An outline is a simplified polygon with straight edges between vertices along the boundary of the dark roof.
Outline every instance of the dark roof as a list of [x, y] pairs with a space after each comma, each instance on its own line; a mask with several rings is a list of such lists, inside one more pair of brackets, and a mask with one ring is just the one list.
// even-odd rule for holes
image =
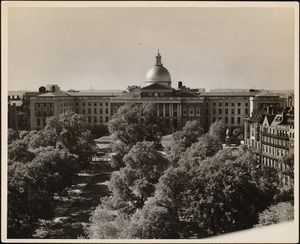
[[174, 94], [176, 97], [198, 97], [198, 95], [197, 94], [186, 89], [179, 89], [181, 90], [176, 90]]
[[157, 83], [151, 84], [140, 89], [143, 90], [170, 90], [170, 91], [175, 89], [171, 87], [169, 87], [167, 86], [162, 84]]
[[205, 97], [214, 96], [250, 96], [248, 97], [253, 96], [254, 96], [258, 93], [256, 92], [203, 92], [202, 91], [201, 96], [207, 96]]
[[267, 120], [269, 125], [271, 125], [271, 124], [276, 116], [277, 115], [269, 114], [264, 116], [268, 119]]
[[139, 98], [140, 96], [141, 89], [139, 88], [137, 88], [132, 91], [121, 95], [114, 97], [117, 99], [128, 99], [135, 98]]
[[262, 93], [256, 94], [255, 97], [277, 97], [281, 95], [277, 93], [263, 92]]
[[102, 92], [67, 92], [65, 93], [69, 95], [70, 96], [76, 97], [85, 96], [98, 96], [109, 97], [116, 96], [120, 94], [123, 94], [121, 93]]
[[44, 93], [38, 96], [39, 97], [65, 97], [70, 96], [69, 94], [61, 91], [57, 91], [59, 92], [50, 92]]

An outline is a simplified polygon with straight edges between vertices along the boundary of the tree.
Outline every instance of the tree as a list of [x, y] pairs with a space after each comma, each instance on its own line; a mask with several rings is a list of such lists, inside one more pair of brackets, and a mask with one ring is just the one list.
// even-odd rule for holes
[[[158, 119], [156, 109], [156, 105], [149, 103], [140, 105], [131, 103], [128, 103], [120, 107], [118, 111], [109, 122], [108, 125], [109, 132], [113, 134], [115, 140], [113, 148], [116, 153], [121, 155], [115, 159], [122, 159], [137, 142], [144, 141], [150, 141], [154, 142], [155, 147], [159, 145], [161, 137], [161, 131], [158, 125]], [[122, 160], [116, 162], [120, 168], [123, 164]]]
[[[252, 227], [257, 222], [258, 214], [263, 209], [271, 203], [276, 192], [275, 182], [266, 183], [263, 178], [263, 173], [252, 152], [236, 152], [229, 150], [222, 150], [212, 157], [204, 160], [200, 163], [198, 168], [193, 168], [195, 171], [191, 180], [190, 190], [185, 193], [187, 200], [186, 210], [184, 214], [187, 217], [191, 216], [200, 225], [207, 235], [212, 235], [234, 231]], [[260, 199], [264, 199], [263, 203]]]
[[237, 128], [233, 130], [232, 134], [236, 139], [236, 141], [239, 145], [240, 141], [244, 138], [243, 132], [241, 128]]
[[137, 210], [135, 214], [132, 217], [129, 225], [127, 228], [127, 238], [138, 239], [176, 239], [180, 237], [178, 233], [178, 225], [179, 221], [174, 217], [175, 215], [170, 212], [171, 210], [165, 207], [159, 205], [154, 201], [148, 201], [145, 205], [141, 210]]
[[15, 162], [9, 165], [8, 172], [8, 229], [11, 237], [30, 237], [30, 236], [37, 225], [39, 219], [49, 219], [53, 217], [55, 205], [54, 198], [55, 193], [59, 194], [67, 187], [71, 185], [76, 169], [74, 169], [76, 157], [68, 152], [67, 150], [61, 147], [58, 148], [48, 147], [46, 148], [40, 148], [33, 152], [36, 156], [32, 161], [24, 163], [22, 162]]
[[167, 152], [168, 158], [171, 162], [175, 163], [179, 160], [181, 156], [193, 143], [197, 142], [198, 138], [203, 134], [203, 130], [200, 126], [198, 122], [195, 120], [193, 121], [188, 121], [182, 129], [181, 131], [176, 131], [178, 132], [173, 133], [171, 141], [169, 147], [166, 151]]
[[116, 211], [109, 210], [99, 205], [93, 212], [90, 219], [90, 223], [86, 230], [87, 235], [89, 239], [120, 239], [124, 238], [124, 233], [129, 223], [129, 219], [128, 218], [125, 214], [119, 213]]
[[54, 207], [51, 194], [47, 181], [50, 176], [49, 172], [45, 169], [41, 163], [30, 163], [25, 164], [21, 163], [14, 163], [8, 167], [8, 226], [7, 224], [9, 238], [29, 238], [38, 224], [38, 218], [52, 218], [53, 216]]
[[137, 208], [141, 208], [148, 197], [152, 196], [155, 190], [155, 186], [158, 180], [168, 165], [168, 161], [154, 148], [154, 143], [148, 142], [138, 142], [129, 152], [124, 158], [125, 166], [118, 171], [113, 172], [110, 181], [109, 187], [113, 194], [112, 200], [112, 205], [117, 209], [122, 207], [124, 212], [132, 213]]
[[209, 135], [211, 134], [206, 133], [199, 138], [198, 142], [194, 143], [187, 151], [185, 155], [190, 158], [198, 158], [202, 160], [208, 157], [211, 157], [220, 150], [221, 150], [222, 147], [220, 143], [216, 137], [214, 136]]
[[14, 130], [10, 128], [9, 128], [7, 133], [9, 134], [7, 134], [8, 138], [8, 144], [10, 144], [14, 141], [18, 139], [18, 133]]
[[279, 202], [278, 204], [272, 205], [268, 208], [259, 214], [259, 224], [256, 225], [256, 227], [259, 227], [278, 223], [288, 221], [292, 221], [294, 218], [294, 209], [293, 205], [289, 202]]
[[39, 131], [32, 131], [28, 133], [23, 133], [19, 140], [13, 141], [8, 148], [8, 232], [11, 237], [30, 237], [37, 224], [39, 219], [47, 219], [52, 218], [55, 205], [54, 196], [55, 193], [60, 194], [67, 187], [71, 185], [76, 172], [84, 166], [90, 163], [93, 150], [93, 144], [83, 116], [79, 116], [73, 112], [69, 111], [57, 118], [52, 117], [47, 119], [45, 128]]
[[24, 162], [22, 163], [30, 162], [35, 156], [33, 152], [29, 150], [28, 145], [28, 144], [25, 140], [21, 139], [20, 140], [16, 140], [12, 143], [8, 145], [8, 164], [12, 164], [14, 162]]
[[208, 134], [213, 137], [217, 140], [222, 144], [224, 142], [225, 138], [225, 126], [223, 122], [220, 120], [218, 120], [211, 124], [209, 128]]
[[99, 126], [91, 128], [91, 133], [93, 137], [93, 138], [97, 139], [95, 138], [99, 138], [108, 134], [108, 129], [106, 125], [99, 125]]

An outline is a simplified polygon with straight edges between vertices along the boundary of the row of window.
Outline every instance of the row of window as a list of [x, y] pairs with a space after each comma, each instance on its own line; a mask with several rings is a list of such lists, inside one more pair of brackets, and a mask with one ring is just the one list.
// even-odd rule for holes
[[[92, 109], [90, 108], [88, 108], [87, 111], [88, 114], [91, 114], [92, 113]], [[105, 111], [105, 114], [109, 114], [109, 110], [107, 107], [104, 111]], [[85, 114], [86, 113], [86, 109], [84, 107], [82, 110], [82, 114]], [[100, 115], [101, 114], [103, 114], [103, 109], [101, 107], [99, 110]], [[94, 114], [98, 113], [97, 112], [97, 108], [94, 108], [93, 111]]]
[[36, 106], [39, 108], [43, 108], [41, 107], [45, 108], [48, 107], [52, 108], [53, 107], [53, 103], [36, 103]]
[[[93, 120], [93, 123], [99, 123], [97, 122], [102, 123], [103, 123], [103, 118], [101, 115], [99, 118], [96, 116], [90, 116], [86, 117], [88, 118], [88, 123], [92, 123]], [[107, 115], [105, 118], [105, 122], [106, 124], [109, 120], [109, 118]]]
[[264, 145], [262, 147], [262, 152], [270, 154], [274, 156], [282, 157], [283, 156], [289, 152], [286, 150], [281, 149], [270, 146]]
[[263, 157], [262, 160], [264, 165], [266, 165], [270, 167], [274, 167], [280, 169], [280, 170], [284, 170], [286, 167], [286, 165], [278, 162], [277, 160], [265, 157]]
[[[239, 108], [242, 104], [240, 102], [236, 103], [230, 103], [226, 102], [224, 103], [220, 102], [219, 101], [218, 106], [221, 107], [224, 105], [226, 107], [230, 106], [228, 105], [231, 104], [231, 107], [238, 106]], [[213, 102], [212, 104], [213, 108], [214, 106], [215, 108], [217, 103]], [[246, 101], [245, 106], [248, 107], [248, 103]], [[207, 108], [209, 105], [209, 103], [206, 103]]]
[[47, 116], [45, 117], [49, 116], [53, 116], [53, 110], [51, 109], [47, 109], [49, 110], [36, 110], [35, 113], [36, 116]]
[[266, 136], [262, 136], [262, 141], [268, 143], [270, 143], [275, 145], [284, 146], [286, 147], [288, 145], [288, 141], [287, 140], [275, 138]]
[[[237, 123], [239, 126], [241, 123], [241, 117], [237, 117], [235, 120], [235, 117], [231, 117], [230, 121], [232, 125], [233, 124]], [[224, 123], [227, 124], [229, 123], [229, 118], [227, 117], [224, 118]], [[212, 120], [213, 124], [216, 120], [216, 117], [213, 117]], [[222, 117], [219, 117], [218, 120], [222, 120], [223, 121]]]
[[46, 126], [46, 120], [44, 117], [43, 119], [37, 118], [37, 126]]
[[[231, 114], [241, 114], [241, 109], [236, 109], [238, 110], [232, 109], [231, 110]], [[218, 114], [223, 114], [223, 109], [221, 108], [218, 109]], [[229, 114], [229, 109], [226, 108], [224, 111], [224, 114], [227, 114], [225, 115]], [[212, 114], [216, 114], [216, 112], [217, 110], [213, 108], [212, 110]], [[210, 114], [209, 113], [209, 111], [207, 108], [206, 110], [206, 115]], [[245, 109], [245, 114], [248, 114], [248, 109]]]
[[[101, 101], [100, 103], [94, 102], [89, 102], [85, 103], [87, 102], [83, 102], [82, 101], [81, 106], [98, 106], [99, 104], [100, 107], [104, 105], [103, 104], [106, 106], [110, 105], [107, 103], [109, 102], [102, 103]], [[79, 106], [79, 102], [76, 102], [76, 106]]]

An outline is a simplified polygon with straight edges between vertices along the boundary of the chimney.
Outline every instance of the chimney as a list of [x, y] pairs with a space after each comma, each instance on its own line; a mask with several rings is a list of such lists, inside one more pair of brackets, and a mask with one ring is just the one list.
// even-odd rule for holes
[[182, 88], [182, 81], [179, 81], [178, 84], [178, 88]]

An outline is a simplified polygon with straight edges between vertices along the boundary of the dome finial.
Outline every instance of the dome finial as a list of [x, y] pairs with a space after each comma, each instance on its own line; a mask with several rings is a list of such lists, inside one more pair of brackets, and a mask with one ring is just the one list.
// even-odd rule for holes
[[158, 50], [158, 55], [156, 57], [156, 65], [158, 66], [162, 66], [161, 60], [161, 56], [159, 52], [159, 48]]

